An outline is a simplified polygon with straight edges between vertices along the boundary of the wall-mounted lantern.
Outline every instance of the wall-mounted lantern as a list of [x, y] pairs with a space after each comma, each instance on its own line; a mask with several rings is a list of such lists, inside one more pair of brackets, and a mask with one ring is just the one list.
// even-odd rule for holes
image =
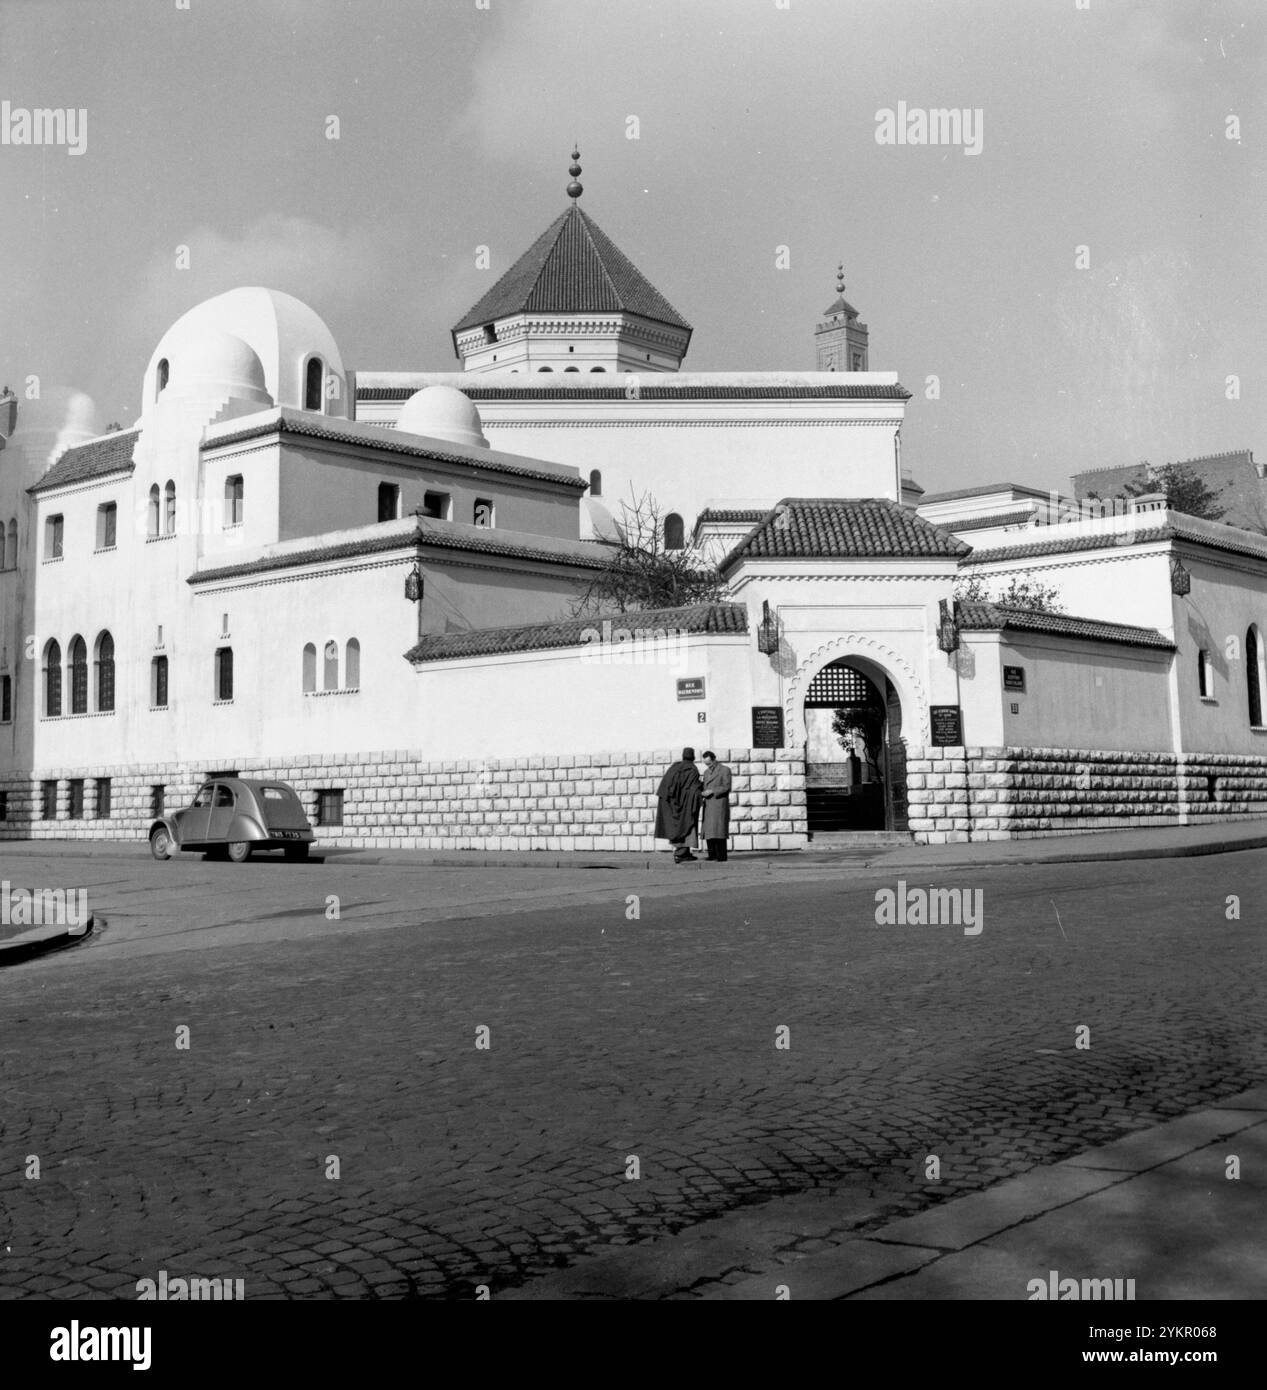
[[763, 610], [761, 622], [758, 629], [758, 650], [765, 655], [777, 653], [779, 646], [779, 639], [777, 618], [771, 611], [768, 601], [763, 601]]
[[939, 605], [939, 622], [938, 645], [941, 650], [948, 653], [956, 651], [959, 646], [959, 632], [955, 618], [953, 600], [941, 599]]
[[424, 581], [419, 566], [416, 561], [414, 566], [405, 579], [405, 598], [412, 602], [421, 602], [424, 594]]
[[1171, 557], [1170, 562], [1170, 579], [1172, 594], [1176, 596], [1185, 596], [1191, 591], [1191, 574], [1177, 557]]

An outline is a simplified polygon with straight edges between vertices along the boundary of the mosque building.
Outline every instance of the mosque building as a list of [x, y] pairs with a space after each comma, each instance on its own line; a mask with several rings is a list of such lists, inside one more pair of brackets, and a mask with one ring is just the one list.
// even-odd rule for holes
[[[1140, 497], [1120, 514], [1100, 515], [1062, 494], [1006, 484], [926, 495], [902, 465], [901, 432], [908, 395], [894, 372], [870, 370], [869, 330], [846, 299], [843, 272], [814, 336], [815, 370], [731, 373], [683, 370], [693, 328], [583, 209], [575, 152], [566, 209], [452, 328], [458, 372], [350, 371], [323, 320], [297, 298], [264, 288], [239, 288], [193, 307], [161, 336], [140, 378], [140, 413], [131, 428], [101, 434], [85, 396], [52, 392], [38, 403], [0, 398], [0, 836], [145, 838], [157, 813], [185, 804], [211, 773], [283, 777], [297, 788], [324, 843], [450, 849], [651, 849], [655, 784], [681, 745], [713, 748], [734, 770], [733, 848], [793, 849], [849, 831], [946, 842], [1267, 815], [1267, 729], [1263, 717], [1267, 536], [1167, 510], [1164, 496]], [[655, 499], [662, 543], [718, 564], [724, 600], [648, 613], [578, 615], [577, 598], [610, 560], [627, 500]], [[1018, 578], [1058, 595], [1046, 612], [992, 599]]]

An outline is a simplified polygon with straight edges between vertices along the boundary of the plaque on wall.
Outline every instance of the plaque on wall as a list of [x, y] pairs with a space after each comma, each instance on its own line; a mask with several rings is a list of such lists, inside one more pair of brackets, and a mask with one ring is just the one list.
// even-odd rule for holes
[[1003, 686], [1005, 690], [1023, 692], [1026, 688], [1024, 667], [1003, 665]]
[[961, 706], [957, 705], [930, 706], [930, 717], [932, 740], [933, 746], [961, 746], [963, 742]]
[[780, 748], [784, 747], [783, 728], [783, 712], [780, 706], [753, 706], [752, 711], [752, 748]]
[[697, 678], [679, 678], [676, 683], [678, 701], [705, 698], [705, 678], [699, 677]]

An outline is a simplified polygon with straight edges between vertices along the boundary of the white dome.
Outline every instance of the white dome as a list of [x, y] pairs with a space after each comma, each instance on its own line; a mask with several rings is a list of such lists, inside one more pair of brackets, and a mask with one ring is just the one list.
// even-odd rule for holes
[[188, 353], [198, 355], [200, 342], [214, 334], [228, 335], [247, 344], [262, 365], [265, 391], [274, 404], [298, 409], [305, 408], [305, 381], [310, 360], [320, 358], [324, 380], [337, 379], [339, 388], [336, 396], [323, 391], [322, 410], [326, 415], [349, 419], [352, 412], [348, 397], [347, 378], [336, 342], [323, 320], [308, 306], [291, 295], [261, 287], [241, 287], [204, 301], [185, 313], [164, 334], [147, 365], [142, 396], [144, 413], [149, 413], [158, 397], [158, 365], [163, 360], [168, 361], [171, 381], [181, 375], [181, 359]]
[[398, 418], [396, 428], [404, 432], [472, 447], [489, 448], [477, 407], [467, 396], [454, 387], [435, 385], [418, 390], [406, 401]]
[[266, 388], [264, 367], [257, 353], [240, 337], [213, 330], [188, 343], [171, 363], [168, 388], [174, 397], [228, 397], [256, 402], [263, 407], [271, 406], [273, 401]]
[[8, 442], [4, 456], [6, 469], [18, 476], [22, 488], [35, 481], [69, 448], [101, 435], [103, 431], [98, 411], [91, 398], [75, 388], [44, 384], [40, 396], [32, 400], [19, 397], [16, 432]]

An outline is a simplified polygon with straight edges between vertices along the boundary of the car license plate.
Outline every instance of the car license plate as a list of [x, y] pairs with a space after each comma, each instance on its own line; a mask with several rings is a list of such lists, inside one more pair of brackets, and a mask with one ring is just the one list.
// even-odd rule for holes
[[277, 832], [280, 838], [289, 839], [299, 839], [301, 836], [301, 832], [290, 830], [282, 830], [284, 831]]

